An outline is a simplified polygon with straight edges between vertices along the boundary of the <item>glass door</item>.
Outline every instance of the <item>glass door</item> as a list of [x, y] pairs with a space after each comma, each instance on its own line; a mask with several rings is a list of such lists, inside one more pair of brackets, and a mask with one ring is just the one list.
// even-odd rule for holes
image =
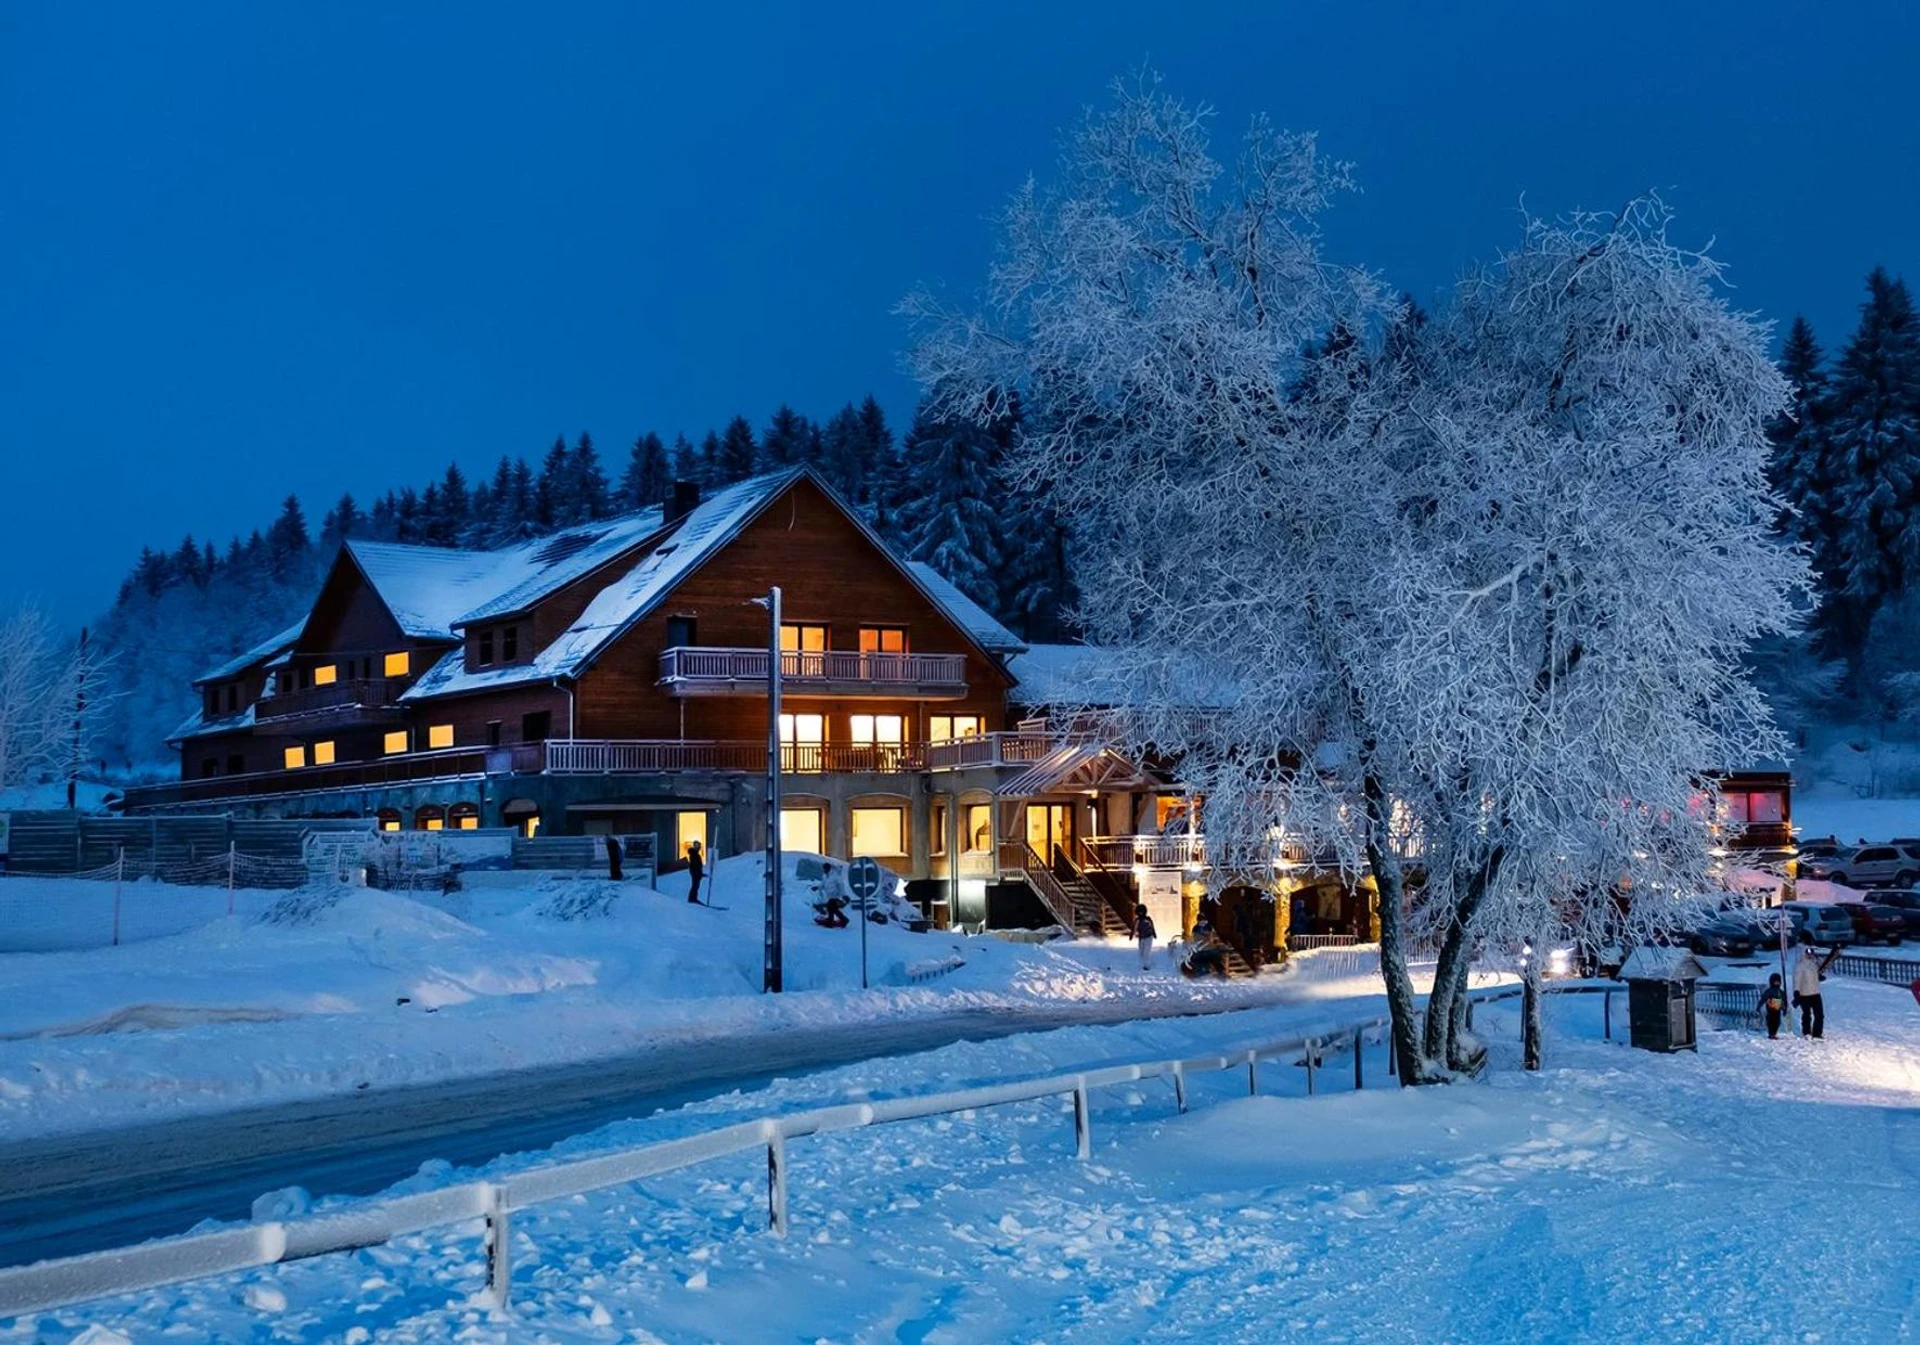
[[780, 718], [783, 749], [782, 771], [789, 773], [819, 773], [823, 768], [825, 733], [825, 716], [817, 713], [783, 713]]
[[1036, 853], [1050, 864], [1055, 863], [1057, 853], [1069, 851], [1072, 834], [1073, 807], [1069, 804], [1029, 803], [1026, 807], [1026, 831], [1028, 843]]

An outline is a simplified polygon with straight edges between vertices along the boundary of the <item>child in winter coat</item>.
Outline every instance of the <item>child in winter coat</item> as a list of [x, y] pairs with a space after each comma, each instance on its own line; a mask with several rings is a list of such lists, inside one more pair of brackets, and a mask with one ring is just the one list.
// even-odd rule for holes
[[1780, 973], [1771, 974], [1768, 985], [1761, 991], [1760, 1004], [1764, 1012], [1769, 1039], [1777, 1039], [1787, 1002], [1787, 996]]

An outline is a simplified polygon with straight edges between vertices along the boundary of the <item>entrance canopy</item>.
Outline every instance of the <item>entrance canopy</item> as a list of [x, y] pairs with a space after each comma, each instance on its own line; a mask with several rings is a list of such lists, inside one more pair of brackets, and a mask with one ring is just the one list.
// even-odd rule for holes
[[1001, 785], [996, 793], [1002, 798], [1023, 798], [1068, 791], [1146, 787], [1160, 783], [1147, 775], [1137, 766], [1111, 749], [1092, 742], [1069, 742], [1051, 751], [1019, 775]]

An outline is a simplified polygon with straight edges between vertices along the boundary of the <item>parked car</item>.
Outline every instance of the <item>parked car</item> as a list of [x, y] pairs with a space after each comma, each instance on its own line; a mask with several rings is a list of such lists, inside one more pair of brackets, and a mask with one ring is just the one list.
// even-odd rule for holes
[[1856, 938], [1861, 943], [1885, 942], [1891, 946], [1898, 946], [1905, 936], [1907, 924], [1905, 912], [1896, 907], [1864, 901], [1837, 903], [1851, 919]]
[[1757, 945], [1756, 933], [1749, 922], [1721, 916], [1697, 923], [1688, 933], [1686, 944], [1695, 954], [1739, 958], [1753, 955]]
[[1829, 860], [1841, 853], [1844, 848], [1835, 836], [1813, 838], [1805, 838], [1797, 841], [1797, 849], [1802, 862]]
[[1920, 890], [1877, 888], [1864, 892], [1864, 898], [1868, 903], [1900, 911], [1904, 919], [1906, 936], [1920, 937]]
[[[1746, 927], [1757, 948], [1761, 950], [1779, 947], [1779, 926], [1782, 913], [1779, 908], [1735, 908], [1724, 912], [1722, 918], [1737, 922]], [[1789, 939], [1794, 938], [1794, 931], [1790, 921], [1789, 930]]]
[[1825, 903], [1791, 902], [1783, 906], [1793, 924], [1797, 942], [1834, 946], [1849, 945], [1855, 941], [1853, 922], [1845, 910], [1838, 905]]
[[1877, 886], [1910, 887], [1920, 882], [1920, 846], [1899, 846], [1889, 844], [1863, 846], [1841, 851], [1831, 857], [1803, 859], [1801, 869], [1803, 876], [1862, 889]]

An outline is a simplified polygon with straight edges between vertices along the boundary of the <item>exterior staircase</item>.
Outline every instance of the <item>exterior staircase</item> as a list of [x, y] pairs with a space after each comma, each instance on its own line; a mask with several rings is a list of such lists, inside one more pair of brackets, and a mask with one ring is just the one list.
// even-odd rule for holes
[[1103, 935], [1126, 935], [1129, 931], [1128, 926], [1094, 885], [1084, 877], [1075, 876], [1057, 880], [1070, 902], [1074, 913], [1076, 932], [1096, 931]]

